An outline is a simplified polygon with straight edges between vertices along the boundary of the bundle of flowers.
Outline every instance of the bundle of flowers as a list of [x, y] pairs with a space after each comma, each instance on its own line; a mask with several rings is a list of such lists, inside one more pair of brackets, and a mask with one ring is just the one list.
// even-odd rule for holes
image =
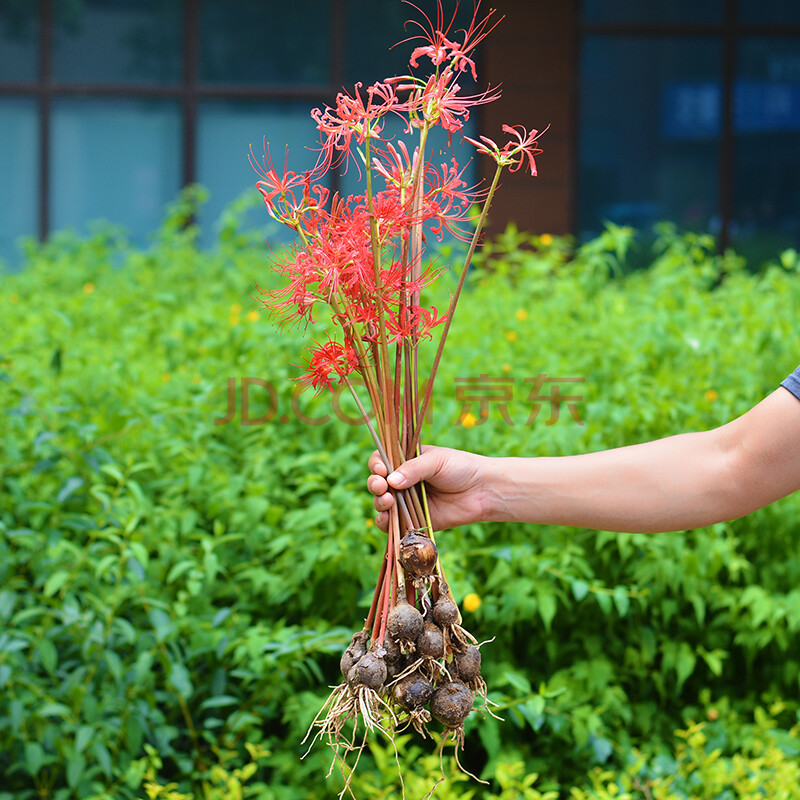
[[[469, 27], [459, 30], [438, 3], [437, 20], [411, 21], [417, 32], [407, 74], [338, 94], [335, 105], [310, 113], [321, 136], [316, 167], [301, 174], [288, 170], [288, 151], [282, 169], [277, 169], [266, 146], [262, 161], [252, 159], [261, 179], [257, 185], [271, 217], [296, 232], [296, 243], [274, 267], [287, 279], [281, 290], [258, 289], [257, 301], [281, 324], [314, 323], [315, 306], [329, 306], [332, 328], [311, 348], [301, 380], [321, 392], [343, 383], [351, 394], [389, 471], [420, 453], [420, 436], [442, 352], [461, 290], [503, 170], [527, 169], [535, 176], [538, 131], [502, 125], [510, 140], [502, 146], [487, 138], [464, 139], [497, 164], [489, 186], [468, 186], [456, 157], [436, 161], [429, 153], [429, 133], [437, 126], [458, 137], [473, 108], [499, 98], [497, 88], [466, 96], [458, 82], [466, 75], [477, 81], [474, 49], [494, 27], [492, 12], [481, 18], [478, 1]], [[424, 483], [395, 493], [396, 502], [390, 510], [387, 541], [369, 613], [341, 659], [342, 682], [335, 688], [309, 731], [312, 741], [325, 738], [347, 777], [346, 756], [361, 751], [371, 730], [392, 738], [395, 732], [411, 725], [424, 737], [433, 717], [444, 726], [446, 738], [463, 745], [464, 723], [479, 695], [486, 709], [486, 685], [480, 675], [481, 657], [477, 641], [463, 626], [435, 544]], [[447, 312], [422, 304], [422, 293], [445, 272], [426, 259], [426, 243], [446, 231], [470, 243]], [[344, 198], [330, 193], [325, 180], [330, 170], [357, 169], [364, 179], [364, 192]], [[423, 396], [418, 360], [419, 345], [441, 331]], [[404, 134], [395, 138], [386, 133], [390, 117], [402, 118]]]

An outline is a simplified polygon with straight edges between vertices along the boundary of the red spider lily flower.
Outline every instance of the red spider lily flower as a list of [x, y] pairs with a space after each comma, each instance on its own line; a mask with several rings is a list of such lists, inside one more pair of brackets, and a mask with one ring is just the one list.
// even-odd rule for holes
[[361, 91], [362, 83], [355, 83], [353, 95], [343, 92], [337, 94], [335, 107], [326, 106], [323, 110], [314, 108], [310, 113], [322, 135], [320, 163], [325, 169], [349, 163], [350, 149], [354, 137], [358, 144], [363, 144], [367, 136], [376, 137], [381, 133], [383, 125], [382, 118], [388, 113], [397, 109], [399, 102], [393, 86], [389, 83], [376, 83], [366, 89], [366, 102]]
[[265, 144], [263, 157], [261, 163], [256, 159], [251, 146], [249, 159], [251, 164], [262, 179], [256, 185], [263, 198], [270, 215], [277, 219], [282, 219], [276, 208], [275, 198], [279, 198], [295, 208], [299, 207], [294, 191], [298, 187], [307, 187], [310, 183], [311, 173], [299, 174], [288, 169], [288, 147], [286, 148], [283, 172], [279, 174], [272, 161], [269, 145]]
[[410, 94], [406, 102], [400, 105], [398, 109], [410, 115], [408, 127], [421, 128], [425, 122], [430, 125], [439, 125], [451, 134], [463, 128], [463, 123], [469, 119], [469, 110], [473, 107], [494, 101], [500, 97], [500, 90], [490, 88], [479, 94], [467, 96], [460, 96], [461, 87], [454, 80], [456, 73], [448, 67], [440, 74], [431, 76], [425, 81], [410, 78], [411, 82], [397, 86], [399, 90], [410, 90]]
[[431, 231], [441, 241], [444, 228], [461, 240], [469, 239], [471, 235], [458, 224], [470, 218], [471, 207], [485, 196], [485, 191], [470, 187], [461, 179], [466, 168], [460, 170], [454, 156], [450, 165], [442, 164], [440, 171], [433, 168], [427, 169], [425, 175], [426, 189], [423, 204], [425, 222], [429, 222]]
[[296, 270], [291, 273], [288, 285], [279, 290], [267, 290], [256, 284], [256, 288], [260, 296], [250, 296], [280, 327], [305, 322], [307, 326], [315, 322], [312, 316], [313, 304], [325, 301], [315, 289], [316, 278], [306, 273]]
[[438, 317], [436, 307], [427, 308], [415, 305], [404, 307], [399, 311], [386, 316], [387, 340], [393, 343], [399, 343], [405, 338], [412, 339], [425, 337], [432, 338], [431, 330], [436, 326], [443, 323], [447, 318], [447, 314]]
[[[420, 36], [411, 38], [421, 38], [426, 44], [416, 48], [412, 52], [409, 63], [412, 68], [418, 67], [419, 57], [427, 56], [435, 67], [446, 63], [459, 73], [469, 69], [474, 80], [478, 80], [474, 61], [468, 56], [475, 48], [494, 28], [501, 21], [502, 17], [490, 25], [490, 19], [495, 10], [490, 11], [482, 20], [478, 21], [480, 0], [476, 3], [473, 17], [468, 28], [455, 30], [451, 36], [458, 8], [457, 2], [449, 23], [445, 26], [444, 14], [441, 2], [437, 2], [437, 17], [436, 24], [417, 6], [405, 0], [420, 13], [427, 23], [428, 27], [414, 19], [408, 22], [419, 27], [422, 32]], [[458, 33], [463, 34], [463, 42], [452, 41]]]
[[338, 376], [337, 385], [347, 376], [357, 370], [358, 366], [357, 354], [351, 345], [331, 340], [313, 350], [305, 366], [306, 371], [299, 379], [306, 387], [311, 386], [319, 393], [325, 388], [333, 392], [334, 382], [334, 376]]
[[490, 155], [499, 165], [509, 166], [509, 172], [515, 172], [527, 161], [532, 176], [537, 176], [537, 171], [534, 156], [543, 152], [538, 146], [538, 137], [545, 132], [549, 127], [540, 132], [534, 129], [528, 133], [521, 125], [511, 126], [504, 124], [502, 128], [503, 132], [510, 134], [516, 138], [516, 142], [511, 141], [501, 148], [492, 140], [484, 136], [479, 137], [481, 141], [477, 141], [468, 137], [463, 138], [477, 147], [478, 152]]
[[392, 185], [403, 190], [410, 186], [418, 162], [419, 148], [415, 148], [413, 156], [410, 156], [405, 144], [401, 139], [396, 149], [391, 142], [386, 142], [386, 152], [380, 153], [373, 158], [372, 166], [386, 181], [387, 185]]

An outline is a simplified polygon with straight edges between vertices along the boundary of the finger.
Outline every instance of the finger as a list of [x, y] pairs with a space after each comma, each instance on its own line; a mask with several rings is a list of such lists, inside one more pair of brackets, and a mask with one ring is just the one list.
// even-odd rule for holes
[[387, 512], [380, 512], [376, 517], [375, 521], [377, 526], [386, 533], [388, 529], [389, 516]]
[[404, 488], [425, 480], [430, 480], [440, 471], [444, 462], [441, 448], [437, 448], [425, 452], [421, 455], [405, 462], [387, 477], [388, 483], [395, 488]]
[[382, 495], [388, 491], [389, 487], [384, 477], [374, 474], [367, 479], [367, 487], [370, 492], [375, 495]]
[[368, 465], [371, 472], [384, 477], [386, 476], [388, 471], [377, 450], [371, 454], [368, 463]]
[[380, 512], [383, 511], [387, 511], [394, 503], [394, 499], [391, 493], [387, 493], [377, 496], [373, 500], [373, 505], [376, 510]]

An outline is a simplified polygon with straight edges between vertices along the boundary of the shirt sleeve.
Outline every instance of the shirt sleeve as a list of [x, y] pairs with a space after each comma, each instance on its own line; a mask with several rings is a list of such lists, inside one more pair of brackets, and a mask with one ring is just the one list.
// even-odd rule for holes
[[799, 399], [800, 399], [800, 365], [799, 367], [780, 384], [789, 391]]

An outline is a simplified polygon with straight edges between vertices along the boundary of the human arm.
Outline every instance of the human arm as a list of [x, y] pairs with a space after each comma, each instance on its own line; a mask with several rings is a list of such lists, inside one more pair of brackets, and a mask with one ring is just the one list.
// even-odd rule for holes
[[[443, 448], [430, 448], [420, 457], [405, 463], [387, 480], [379, 470], [380, 460], [373, 455], [369, 489], [376, 495], [375, 508], [382, 513], [393, 501], [387, 487], [403, 488], [424, 479], [437, 505], [431, 510], [435, 529], [482, 520], [533, 522], [629, 532], [649, 532], [691, 529], [743, 516], [800, 488], [800, 399], [781, 387], [744, 415], [718, 428], [585, 455], [532, 458], [490, 458]], [[385, 527], [385, 518], [379, 514], [378, 523]]]

